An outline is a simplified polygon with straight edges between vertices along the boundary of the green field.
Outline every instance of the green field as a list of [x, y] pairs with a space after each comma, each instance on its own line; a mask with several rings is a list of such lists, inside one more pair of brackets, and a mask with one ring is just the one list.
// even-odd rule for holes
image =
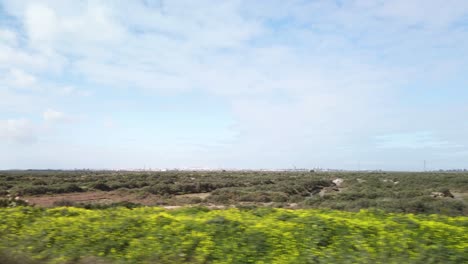
[[213, 210], [192, 207], [173, 211], [152, 207], [131, 209], [121, 208], [94, 210], [61, 207], [49, 209], [19, 207], [0, 210], [0, 247], [3, 251], [3, 263], [14, 263], [15, 255], [22, 255], [21, 263], [33, 262], [62, 263], [468, 263], [468, 218], [431, 215], [394, 214], [364, 211], [358, 213], [322, 210], [293, 210], [268, 208]]

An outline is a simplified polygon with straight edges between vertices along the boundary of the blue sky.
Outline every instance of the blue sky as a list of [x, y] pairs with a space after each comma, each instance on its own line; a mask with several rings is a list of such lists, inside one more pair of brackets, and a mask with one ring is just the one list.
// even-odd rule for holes
[[196, 1], [162, 0], [128, 1], [0, 0], [0, 169], [21, 168], [153, 168], [191, 167], [232, 168], [269, 168], [312, 167], [354, 169], [362, 169], [421, 170], [425, 159], [429, 169], [468, 168], [468, 2], [463, 0], [440, 0], [258, 1]]

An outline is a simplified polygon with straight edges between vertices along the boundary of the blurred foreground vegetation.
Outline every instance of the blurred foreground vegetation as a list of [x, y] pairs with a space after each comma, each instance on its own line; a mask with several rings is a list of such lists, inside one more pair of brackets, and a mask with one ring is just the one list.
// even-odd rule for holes
[[120, 207], [109, 209], [92, 210], [72, 207], [59, 207], [46, 209], [29, 207], [0, 208], [0, 263], [7, 263], [468, 263], [468, 218], [430, 215], [397, 214], [374, 211], [349, 212], [309, 209], [294, 210], [266, 208], [211, 210], [202, 207], [193, 207], [174, 210], [167, 210], [155, 207], [143, 207], [131, 209]]

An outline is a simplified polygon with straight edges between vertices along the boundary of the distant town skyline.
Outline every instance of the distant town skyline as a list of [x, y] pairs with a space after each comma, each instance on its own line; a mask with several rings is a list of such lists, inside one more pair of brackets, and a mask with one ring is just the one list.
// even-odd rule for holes
[[415, 0], [361, 1], [250, 1], [240, 0], [226, 1], [138, 0], [132, 1], [0, 0], [0, 169], [140, 168], [146, 166], [156, 168], [196, 167], [253, 169], [310, 168], [317, 167], [352, 170], [390, 170], [411, 171], [468, 168], [468, 1]]

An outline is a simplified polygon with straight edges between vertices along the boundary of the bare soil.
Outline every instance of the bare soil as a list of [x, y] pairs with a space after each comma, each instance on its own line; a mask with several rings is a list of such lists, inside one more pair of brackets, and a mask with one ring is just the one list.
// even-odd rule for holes
[[73, 193], [47, 195], [35, 196], [22, 197], [22, 199], [27, 200], [31, 204], [42, 207], [52, 207], [57, 202], [66, 200], [75, 203], [94, 203], [107, 204], [119, 202], [129, 202], [136, 203], [144, 205], [155, 205], [159, 204], [163, 201], [161, 197], [157, 195], [146, 194], [143, 196], [133, 193], [124, 193], [117, 191], [108, 192], [98, 191], [93, 192]]
[[[168, 209], [176, 209], [185, 206], [192, 206], [200, 204], [198, 203], [192, 203], [191, 199], [201, 199], [202, 204], [211, 209], [222, 209], [230, 207], [234, 207], [234, 205], [225, 205], [206, 203], [205, 202], [210, 193], [196, 193], [180, 195], [176, 195], [170, 198], [165, 198], [158, 195], [148, 194], [140, 194], [128, 192], [116, 191], [107, 192], [103, 191], [92, 191], [94, 192], [73, 193], [31, 196], [25, 196], [20, 198], [28, 201], [28, 203], [39, 207], [55, 207], [57, 202], [68, 201], [72, 203], [99, 204], [108, 204], [122, 202], [130, 202], [147, 206], [159, 206]], [[238, 205], [245, 206], [271, 206], [275, 203], [241, 202]], [[293, 209], [298, 207], [298, 204], [293, 203], [283, 205], [287, 208]]]
[[[182, 205], [196, 204], [191, 200], [196, 199], [200, 202], [204, 202], [206, 198], [211, 194], [209, 193], [196, 193], [180, 195], [176, 195], [170, 198], [146, 193], [142, 194], [129, 192], [115, 191], [106, 192], [104, 191], [91, 191], [93, 192], [73, 193], [57, 194], [21, 197], [21, 199], [27, 200], [29, 204], [41, 207], [53, 207], [58, 202], [67, 201], [72, 203], [99, 204], [108, 204], [122, 202], [129, 202], [149, 206], [161, 206], [170, 209], [178, 208]], [[208, 204], [209, 207], [216, 208], [220, 206], [216, 205]]]
[[454, 198], [462, 201], [466, 203], [468, 203], [468, 192], [452, 192], [452, 193], [454, 196]]
[[210, 193], [193, 193], [189, 194], [178, 195], [175, 197], [181, 198], [185, 198], [183, 197], [190, 198], [199, 198], [203, 200], [207, 198], [209, 195], [210, 197]]

